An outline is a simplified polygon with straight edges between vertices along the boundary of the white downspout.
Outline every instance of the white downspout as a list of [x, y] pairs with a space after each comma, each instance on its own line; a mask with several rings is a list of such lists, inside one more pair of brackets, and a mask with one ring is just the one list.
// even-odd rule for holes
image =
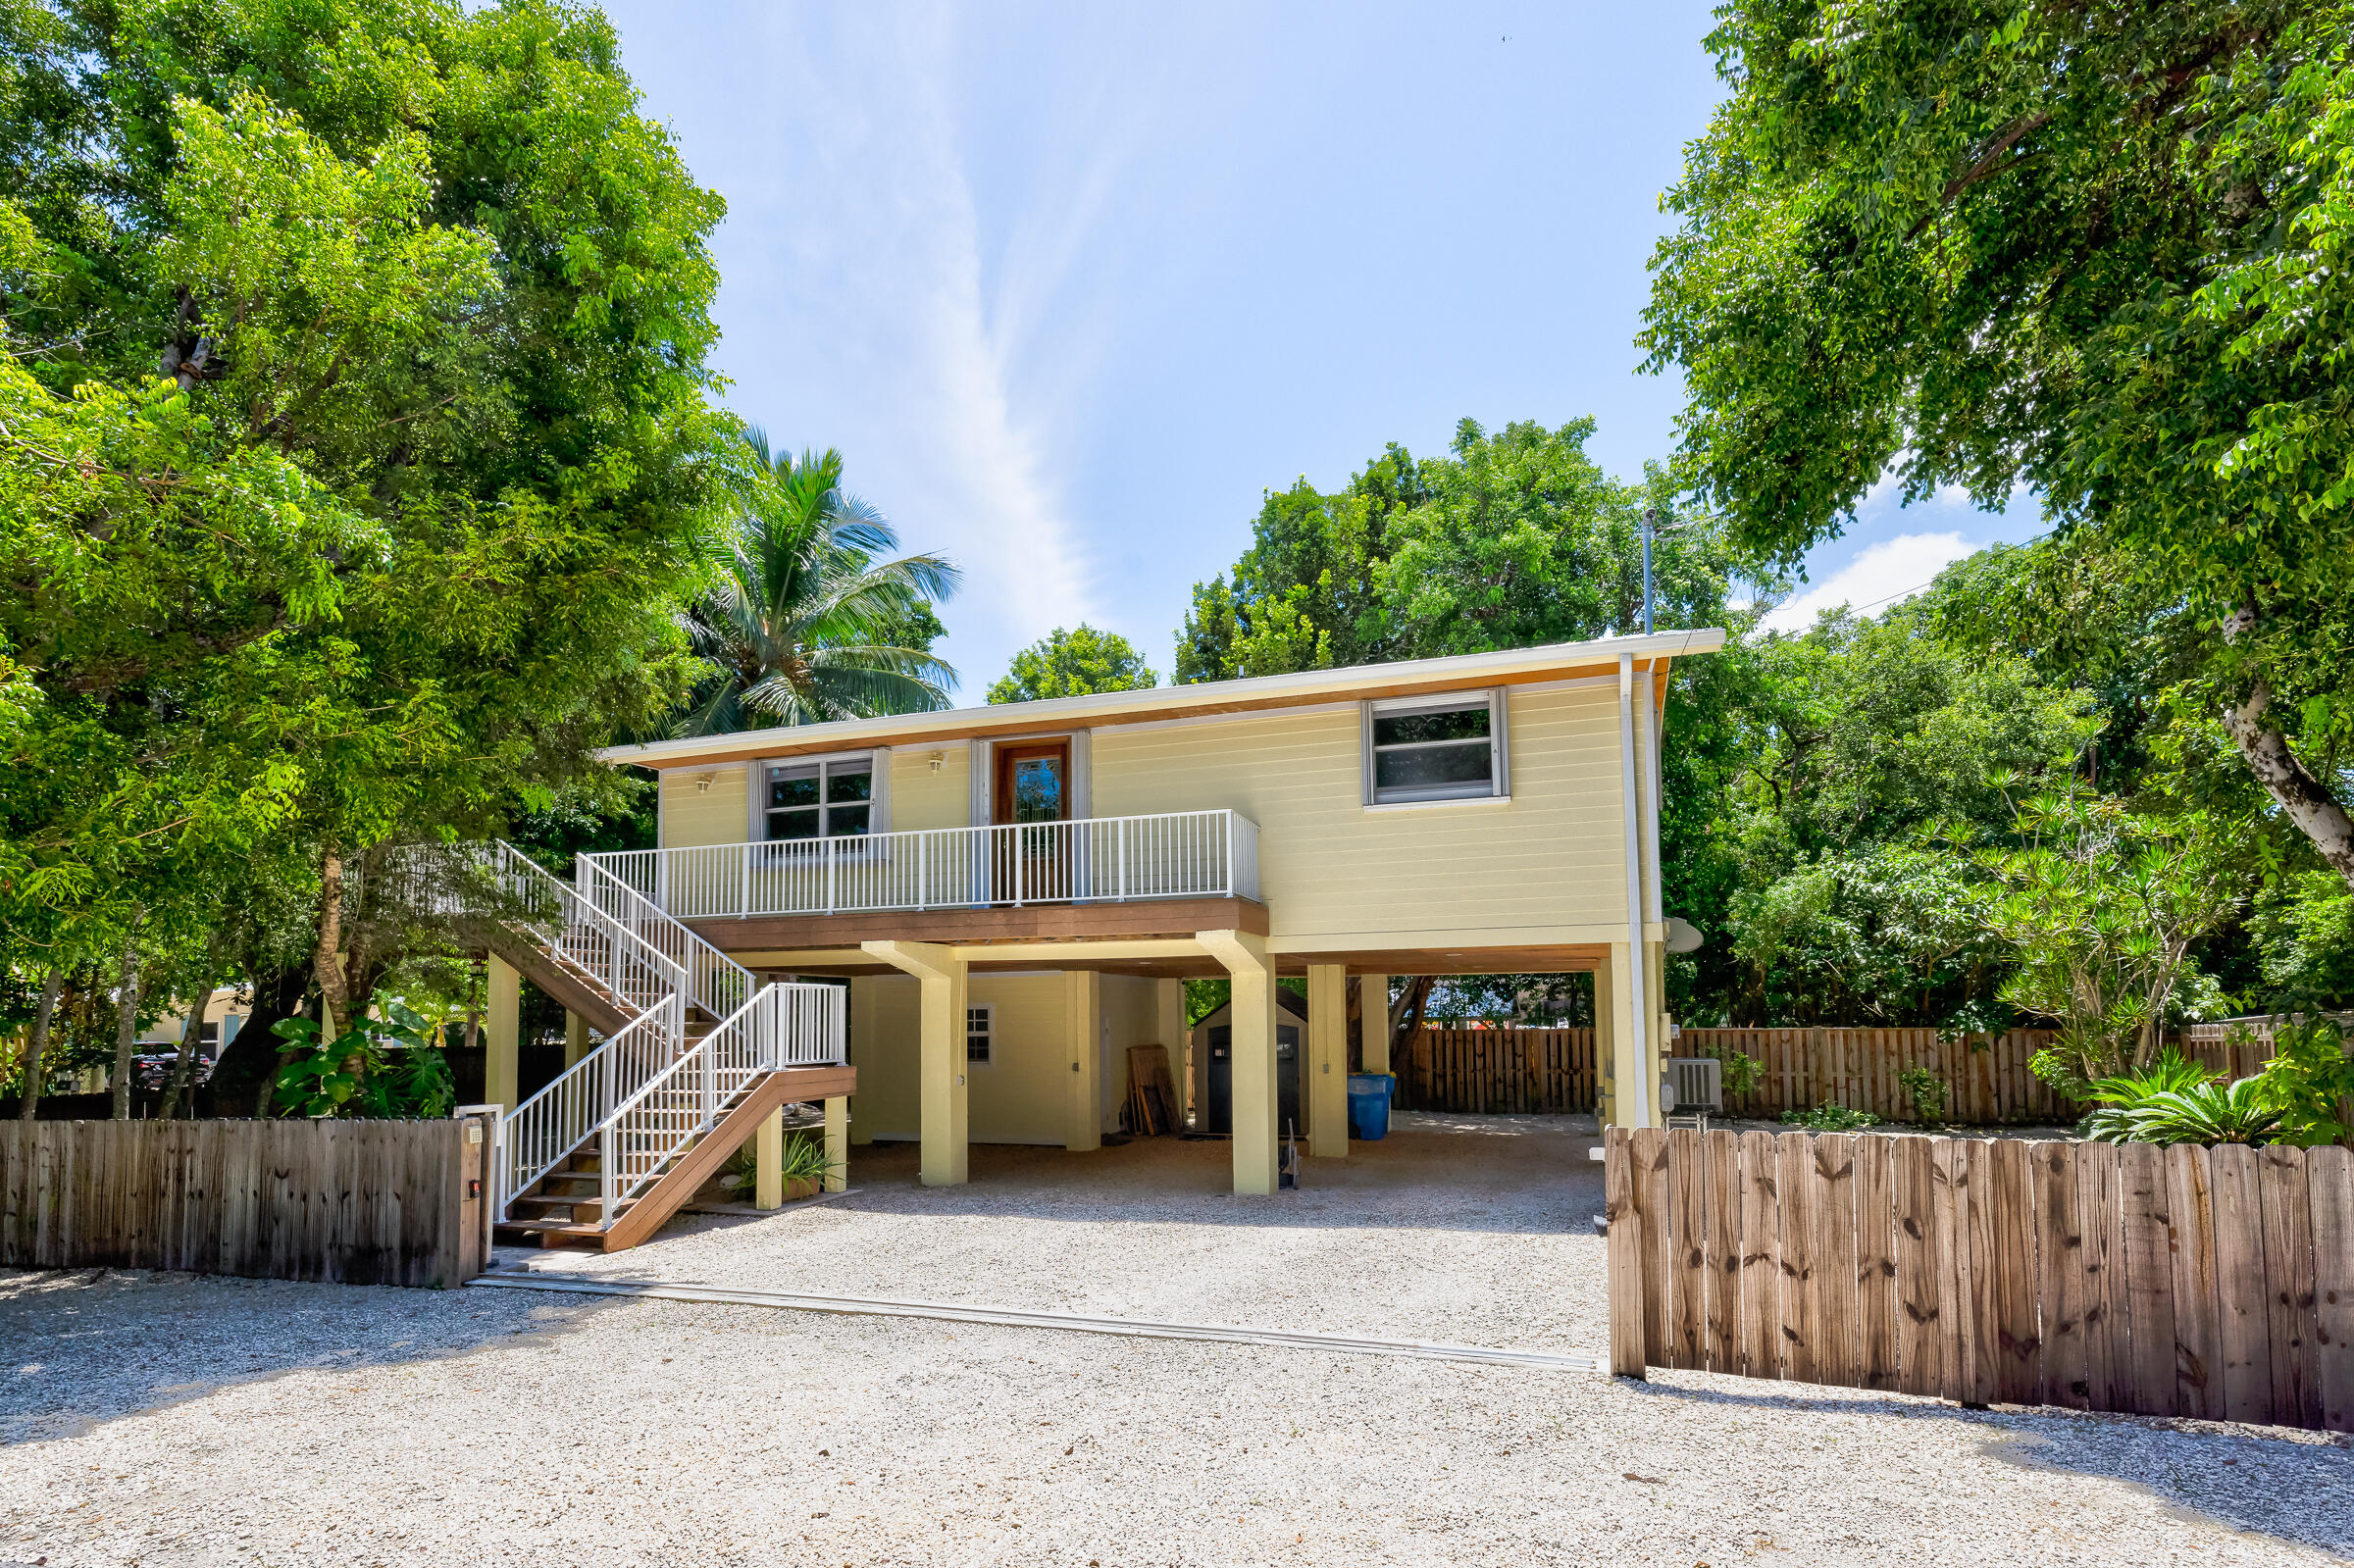
[[1645, 970], [1644, 915], [1643, 816], [1639, 794], [1633, 702], [1635, 684], [1632, 652], [1619, 653], [1619, 717], [1629, 952], [1628, 981], [1632, 1040], [1637, 1068], [1632, 1085], [1619, 1084], [1620, 1095], [1632, 1094], [1625, 1125], [1638, 1128], [1654, 1126], [1647, 1033], [1648, 990]]

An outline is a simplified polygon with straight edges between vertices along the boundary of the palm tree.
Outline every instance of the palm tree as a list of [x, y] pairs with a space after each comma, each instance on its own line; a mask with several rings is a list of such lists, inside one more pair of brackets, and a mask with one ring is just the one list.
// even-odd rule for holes
[[927, 553], [876, 560], [898, 545], [897, 533], [875, 507], [842, 489], [843, 459], [838, 450], [772, 455], [765, 433], [755, 427], [746, 437], [762, 471], [745, 492], [743, 509], [716, 588], [687, 613], [686, 626], [693, 650], [713, 663], [716, 674], [697, 691], [675, 733], [685, 736], [947, 707], [958, 677], [951, 667], [926, 650], [891, 645], [889, 632], [927, 604], [952, 596], [962, 574], [946, 557]]

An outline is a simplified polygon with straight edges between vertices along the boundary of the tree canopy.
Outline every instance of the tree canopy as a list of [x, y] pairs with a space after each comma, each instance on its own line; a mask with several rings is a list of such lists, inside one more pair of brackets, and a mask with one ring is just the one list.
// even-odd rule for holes
[[994, 705], [1100, 692], [1148, 689], [1157, 684], [1157, 677], [1144, 658], [1123, 636], [1083, 624], [1074, 629], [1057, 629], [1047, 637], [1014, 654], [1007, 675], [991, 686], [987, 699]]
[[555, 3], [129, 2], [10, 7], [0, 19], [12, 85], [0, 107], [0, 885], [12, 961], [80, 966], [195, 929], [225, 860], [283, 867], [256, 847], [301, 844], [318, 910], [317, 976], [338, 1002], [383, 960], [342, 946], [343, 866], [392, 838], [479, 832], [568, 784], [609, 789], [588, 753], [618, 728], [648, 724], [683, 692], [691, 666], [675, 622], [737, 467], [732, 423], [712, 405], [709, 236], [723, 204], [691, 180], [664, 129], [641, 116], [603, 18]]
[[1953, 483], [1989, 505], [2025, 486], [2046, 506], [2064, 550], [2094, 565], [2111, 591], [2144, 599], [2187, 655], [2181, 691], [2222, 721], [2254, 777], [2321, 858], [2354, 884], [2353, 747], [2354, 623], [2339, 582], [2354, 551], [2354, 280], [2348, 269], [2354, 184], [2354, 13], [2340, 0], [2194, 0], [2164, 6], [2030, 3], [1960, 8], [1914, 0], [1860, 9], [1802, 0], [1734, 0], [1709, 40], [1729, 92], [1665, 203], [1682, 227], [1660, 245], [1642, 343], [1655, 370], [1679, 370], [1689, 389], [1678, 473], [1748, 552], [1786, 563], [1845, 526], [1865, 492], [1893, 467], [1911, 497]]

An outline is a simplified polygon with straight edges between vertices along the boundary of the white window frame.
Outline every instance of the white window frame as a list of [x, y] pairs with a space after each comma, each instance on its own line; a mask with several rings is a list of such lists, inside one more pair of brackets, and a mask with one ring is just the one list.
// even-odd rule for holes
[[[966, 1013], [964, 1066], [969, 1067], [988, 1067], [995, 1064], [995, 1033], [994, 1004], [973, 1004], [968, 1002]], [[971, 1055], [972, 1042], [977, 1035], [983, 1041], [984, 1054], [976, 1058]], [[975, 1027], [976, 1016], [980, 1024]]]
[[823, 782], [829, 769], [834, 765], [865, 761], [870, 767], [869, 825], [866, 835], [820, 835], [825, 836], [870, 837], [889, 832], [889, 805], [888, 773], [891, 753], [887, 747], [861, 751], [785, 756], [760, 759], [752, 763], [747, 783], [747, 840], [757, 844], [785, 844], [813, 842], [817, 840], [770, 839], [767, 833], [769, 769], [776, 767], [818, 766], [821, 784], [819, 809], [829, 809], [823, 798]]
[[[1510, 800], [1506, 689], [1498, 688], [1364, 701], [1360, 706], [1361, 803], [1367, 809], [1383, 810], [1448, 806], [1480, 801], [1505, 801]], [[1484, 703], [1489, 711], [1490, 777], [1484, 788], [1458, 787], [1447, 793], [1382, 796], [1376, 785], [1377, 751], [1374, 727], [1377, 718], [1470, 708]]]

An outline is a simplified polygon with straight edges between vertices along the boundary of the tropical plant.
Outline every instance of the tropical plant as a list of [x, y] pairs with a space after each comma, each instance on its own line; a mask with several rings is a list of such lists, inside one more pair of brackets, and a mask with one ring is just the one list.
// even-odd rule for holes
[[2075, 784], [2023, 800], [2015, 810], [2015, 844], [1973, 847], [1972, 858], [1988, 880], [1976, 892], [1979, 917], [2011, 948], [2016, 967], [1999, 991], [2003, 1001], [2056, 1023], [2055, 1042], [2033, 1060], [2036, 1075], [2073, 1095], [2090, 1081], [2138, 1070], [2158, 1052], [2175, 994], [2196, 971], [2190, 947], [2240, 909], [2252, 874], [2232, 826], [2199, 812], [2150, 815]]
[[1804, 1111], [1784, 1111], [1780, 1117], [1781, 1124], [1816, 1132], [1854, 1132], [1866, 1130], [1877, 1125], [1879, 1119], [1871, 1113], [1831, 1102]]
[[1124, 636], [1082, 624], [1073, 630], [1057, 629], [1047, 637], [1013, 655], [1008, 674], [990, 688], [987, 699], [994, 705], [1100, 692], [1151, 689], [1158, 680], [1147, 661]]
[[844, 459], [839, 451], [772, 454], [765, 433], [754, 428], [746, 435], [755, 465], [713, 587], [685, 616], [691, 646], [714, 668], [675, 729], [681, 734], [704, 734], [884, 714], [933, 711], [947, 707], [957, 679], [954, 669], [928, 651], [879, 640], [893, 628], [909, 624], [917, 607], [952, 596], [961, 575], [945, 557], [927, 553], [877, 560], [899, 541], [882, 512], [843, 488]]
[[[779, 1173], [781, 1181], [822, 1183], [840, 1171], [839, 1162], [828, 1157], [823, 1139], [806, 1134], [793, 1134], [784, 1138]], [[739, 1148], [725, 1166], [719, 1182], [723, 1189], [739, 1192], [755, 1189], [757, 1179], [756, 1152], [748, 1143]]]
[[2171, 1044], [2136, 1071], [2108, 1076], [2085, 1087], [2083, 1097], [2099, 1102], [2081, 1126], [2085, 1138], [2105, 1142], [2201, 1143], [2259, 1143], [2271, 1140], [2281, 1114], [2260, 1078], [2249, 1078], [2227, 1086], [2219, 1085], [2203, 1065], [2186, 1059]]
[[293, 1049], [292, 1057], [279, 1071], [276, 1082], [277, 1102], [289, 1114], [316, 1117], [437, 1117], [445, 1115], [454, 1101], [454, 1081], [441, 1048], [434, 1041], [429, 1021], [395, 998], [382, 1005], [379, 1019], [364, 1019], [337, 1037], [323, 1039], [318, 1021], [303, 1016], [280, 1021], [273, 1031]]

